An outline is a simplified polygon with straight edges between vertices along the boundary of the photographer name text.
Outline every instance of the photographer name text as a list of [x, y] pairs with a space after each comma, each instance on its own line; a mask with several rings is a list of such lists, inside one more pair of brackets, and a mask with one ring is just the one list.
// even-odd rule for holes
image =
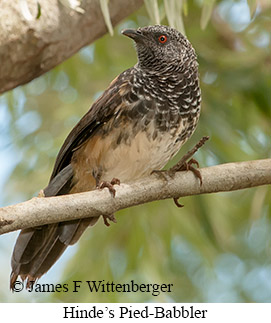
[[[81, 289], [86, 288], [91, 293], [135, 293], [139, 292], [144, 293], [149, 293], [153, 296], [157, 296], [163, 293], [172, 293], [173, 284], [167, 283], [160, 284], [152, 283], [137, 283], [133, 280], [127, 283], [116, 283], [112, 281], [98, 280], [86, 281], [76, 280], [70, 283], [60, 284], [41, 284], [30, 281], [28, 292], [45, 293], [50, 293], [67, 292], [78, 293]], [[14, 287], [14, 292], [21, 292], [24, 288], [24, 284], [20, 281], [16, 281]]]

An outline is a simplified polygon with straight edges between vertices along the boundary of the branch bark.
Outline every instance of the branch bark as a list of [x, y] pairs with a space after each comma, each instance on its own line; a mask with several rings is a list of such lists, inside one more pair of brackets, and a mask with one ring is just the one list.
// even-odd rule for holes
[[116, 198], [112, 197], [107, 189], [99, 190], [76, 194], [55, 197], [39, 198], [35, 197], [28, 201], [18, 204], [12, 206], [8, 206], [0, 209], [0, 234], [6, 233], [17, 230], [51, 223], [89, 217], [94, 217], [102, 215], [109, 215], [121, 209], [157, 200], [195, 195], [200, 194], [231, 191], [263, 185], [271, 184], [271, 159], [224, 164], [200, 169], [203, 183], [201, 187], [198, 180], [192, 172], [179, 172], [175, 174], [174, 178], [160, 176], [156, 174], [150, 176], [139, 180], [131, 184], [122, 184], [116, 187]]
[[[35, 0], [19, 1], [1, 0], [0, 27], [0, 94], [19, 85], [24, 84], [41, 75], [51, 69], [71, 56], [84, 46], [92, 42], [106, 33], [107, 30], [102, 13], [99, 0], [84, 0], [81, 5], [85, 11], [83, 14], [67, 8], [62, 5], [58, 0]], [[109, 10], [112, 24], [116, 25], [119, 21], [133, 12], [143, 4], [143, 0], [109, 0]], [[39, 11], [38, 6], [40, 3], [41, 13], [40, 19], [36, 19]], [[21, 3], [23, 3], [27, 6], [24, 10]]]

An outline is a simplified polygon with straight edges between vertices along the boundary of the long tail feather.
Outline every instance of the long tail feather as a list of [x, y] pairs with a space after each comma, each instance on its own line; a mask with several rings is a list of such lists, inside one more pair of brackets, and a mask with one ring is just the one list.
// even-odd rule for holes
[[[26, 280], [26, 287], [28, 288], [38, 279], [50, 269], [63, 253], [68, 246], [77, 242], [80, 237], [89, 225], [94, 225], [98, 219], [98, 218], [90, 218], [79, 220], [70, 221], [53, 224], [22, 230], [17, 239], [14, 249], [11, 262], [12, 270], [10, 281], [10, 288], [13, 290], [19, 275], [23, 281]], [[60, 195], [57, 193], [66, 194], [69, 192], [71, 186], [72, 170], [70, 164], [53, 179], [44, 191], [46, 196]]]

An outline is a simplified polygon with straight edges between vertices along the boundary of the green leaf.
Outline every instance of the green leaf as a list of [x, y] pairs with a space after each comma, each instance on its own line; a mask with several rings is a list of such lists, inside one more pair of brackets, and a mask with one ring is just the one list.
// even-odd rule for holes
[[170, 26], [179, 30], [180, 31], [184, 34], [185, 34], [182, 16], [183, 1], [181, 0], [164, 0], [164, 5], [167, 19]]
[[183, 0], [183, 12], [184, 16], [187, 16], [188, 14], [188, 5], [187, 0]]
[[105, 22], [106, 25], [111, 36], [114, 34], [109, 11], [108, 4], [108, 0], [100, 0], [100, 4], [103, 15]]
[[185, 31], [183, 21], [182, 15], [183, 7], [183, 2], [185, 1], [175, 0], [176, 13], [175, 15], [176, 25], [176, 29], [180, 31], [184, 34], [185, 34]]
[[151, 21], [154, 24], [160, 24], [160, 18], [159, 9], [158, 5], [157, 0], [144, 0], [145, 6]]
[[203, 5], [201, 17], [200, 21], [200, 25], [202, 29], [205, 29], [211, 17], [214, 5], [216, 0], [205, 0]]

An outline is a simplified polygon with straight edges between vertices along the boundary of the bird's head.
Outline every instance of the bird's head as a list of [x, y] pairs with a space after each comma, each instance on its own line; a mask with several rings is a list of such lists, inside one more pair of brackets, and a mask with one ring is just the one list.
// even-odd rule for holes
[[151, 72], [164, 72], [168, 70], [181, 69], [183, 65], [191, 64], [197, 64], [195, 52], [192, 46], [185, 36], [175, 29], [167, 26], [157, 25], [152, 26], [143, 27], [136, 29], [126, 29], [122, 31], [122, 34], [131, 38], [135, 41], [138, 58], [138, 66]]

